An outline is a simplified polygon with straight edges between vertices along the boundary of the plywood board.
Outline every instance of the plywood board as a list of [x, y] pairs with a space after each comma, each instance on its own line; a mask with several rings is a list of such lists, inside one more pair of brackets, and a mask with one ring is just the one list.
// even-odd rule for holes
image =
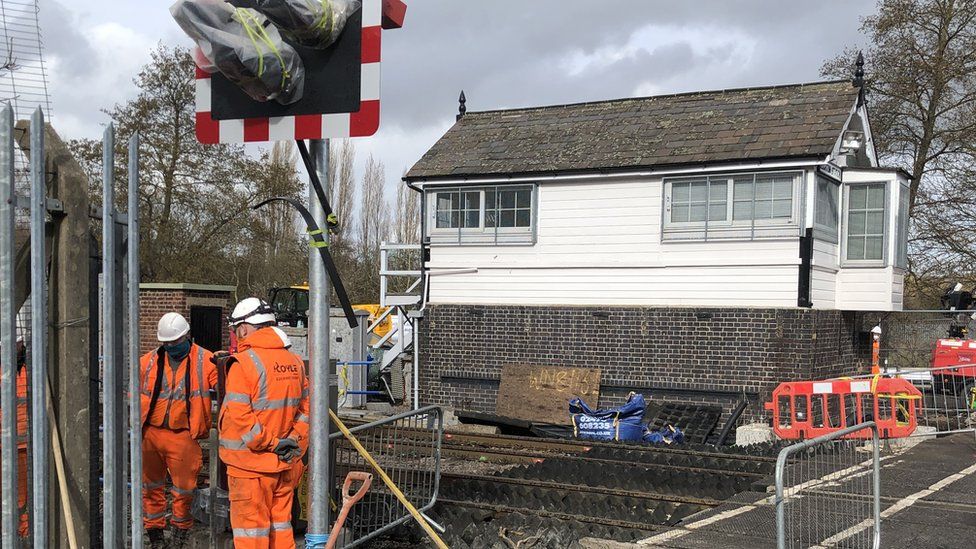
[[524, 365], [504, 365], [496, 405], [496, 413], [503, 416], [538, 422], [561, 424], [569, 424], [568, 401], [575, 397], [580, 397], [591, 406], [595, 406], [599, 398], [601, 375], [601, 369], [552, 366]]

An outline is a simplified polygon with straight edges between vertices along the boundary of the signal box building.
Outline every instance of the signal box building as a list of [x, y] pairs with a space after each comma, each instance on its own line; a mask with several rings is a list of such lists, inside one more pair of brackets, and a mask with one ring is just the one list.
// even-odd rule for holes
[[903, 301], [909, 179], [903, 171], [879, 165], [862, 88], [838, 81], [702, 92], [576, 104], [465, 113], [406, 174], [405, 182], [422, 193], [427, 273], [462, 272], [429, 278], [429, 300], [421, 337], [421, 401], [493, 412], [503, 364], [600, 367], [602, 371], [601, 394], [599, 406], [618, 404], [632, 389], [663, 400], [717, 403], [728, 409], [744, 394], [758, 403], [781, 381], [822, 378], [863, 369], [870, 354], [863, 311], [900, 311]]

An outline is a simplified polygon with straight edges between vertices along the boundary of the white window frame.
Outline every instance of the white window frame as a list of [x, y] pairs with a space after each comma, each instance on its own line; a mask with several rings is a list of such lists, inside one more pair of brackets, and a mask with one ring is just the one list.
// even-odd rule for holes
[[[799, 229], [802, 213], [805, 184], [804, 171], [789, 170], [783, 171], [744, 172], [665, 178], [663, 184], [662, 223], [663, 235], [676, 235], [675, 240], [703, 240], [729, 238], [749, 240], [766, 236], [777, 237], [787, 237], [779, 229]], [[791, 213], [789, 217], [740, 220], [734, 220], [734, 183], [736, 179], [761, 176], [787, 176], [792, 178]], [[724, 181], [726, 185], [726, 219], [722, 221], [703, 221], [671, 222], [673, 184], [678, 183], [709, 181], [709, 190], [713, 181]], [[710, 212], [710, 204], [706, 203], [706, 217]], [[680, 237], [681, 233], [689, 234], [692, 238]], [[799, 234], [790, 232], [792, 237]]]
[[896, 212], [896, 235], [895, 258], [894, 266], [900, 269], [907, 270], [908, 266], [908, 243], [910, 227], [909, 203], [910, 197], [910, 184], [906, 182], [902, 182], [898, 187], [899, 194], [898, 199], [898, 206]]
[[[425, 190], [427, 206], [426, 219], [427, 235], [431, 244], [442, 245], [530, 245], [535, 243], [537, 227], [538, 209], [538, 184], [519, 184], [517, 185], [499, 185], [432, 187]], [[529, 190], [531, 195], [529, 212], [530, 218], [529, 227], [486, 227], [486, 191], [523, 190]], [[436, 227], [437, 215], [437, 195], [441, 193], [479, 193], [479, 227], [469, 227], [441, 228]], [[459, 205], [463, 205], [463, 198]]]
[[[891, 189], [888, 181], [869, 181], [845, 183], [843, 190], [842, 227], [841, 236], [841, 267], [869, 267], [876, 268], [888, 266], [889, 254], [890, 231], [889, 226], [891, 219]], [[884, 190], [885, 195], [884, 199], [882, 245], [882, 257], [878, 259], [847, 259], [850, 206], [850, 192], [852, 188], [859, 186], [881, 186]]]
[[[839, 243], [843, 213], [843, 183], [818, 173], [814, 177], [814, 210], [813, 217], [814, 237], [819, 240], [830, 242], [835, 244]], [[821, 182], [832, 186], [836, 202], [836, 208], [835, 223], [833, 227], [822, 224], [818, 222], [818, 215], [820, 212], [820, 202], [819, 202]]]

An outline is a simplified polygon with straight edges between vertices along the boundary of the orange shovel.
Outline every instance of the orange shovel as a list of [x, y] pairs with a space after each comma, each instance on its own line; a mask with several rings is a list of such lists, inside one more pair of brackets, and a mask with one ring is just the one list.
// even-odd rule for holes
[[[353, 471], [348, 473], [343, 484], [342, 489], [343, 498], [342, 507], [329, 536], [326, 549], [334, 549], [337, 542], [339, 534], [349, 513], [353, 506], [365, 496], [371, 484], [372, 478], [372, 474], [365, 472], [357, 471]], [[353, 481], [360, 481], [361, 484], [355, 493], [350, 494]]]

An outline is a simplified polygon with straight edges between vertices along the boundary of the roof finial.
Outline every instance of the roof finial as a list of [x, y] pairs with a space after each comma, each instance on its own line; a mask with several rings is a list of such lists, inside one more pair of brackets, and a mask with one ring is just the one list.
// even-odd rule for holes
[[459, 103], [458, 114], [456, 118], [457, 121], [460, 121], [466, 113], [466, 98], [463, 90], [462, 90], [458, 99]]
[[864, 60], [863, 53], [859, 51], [856, 59], [854, 76], [852, 80], [852, 84], [854, 87], [861, 88], [864, 86]]

